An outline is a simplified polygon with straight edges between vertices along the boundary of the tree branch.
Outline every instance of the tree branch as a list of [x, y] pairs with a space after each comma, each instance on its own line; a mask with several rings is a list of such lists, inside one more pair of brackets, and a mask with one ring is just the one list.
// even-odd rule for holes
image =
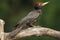
[[[16, 32], [19, 28], [16, 29], [16, 30], [13, 30], [12, 32], [6, 33], [6, 32], [4, 32], [4, 21], [3, 20], [0, 20], [0, 38], [1, 40], [14, 40], [14, 39], [23, 38], [23, 37], [27, 37], [27, 36], [33, 36], [34, 34], [35, 36], [50, 36], [50, 37], [53, 37], [59, 39], [60, 40], [60, 31], [57, 31], [53, 29], [42, 27], [41, 26], [34, 26], [35, 27], [28, 28], [20, 31], [20, 32], [18, 31], [18, 33]], [[12, 34], [14, 34], [15, 32], [17, 33], [14, 37]], [[11, 38], [9, 38], [10, 36]], [[12, 35], [12, 36], [9, 35]], [[13, 37], [12, 37], [13, 36]]]
[[35, 27], [28, 28], [26, 29], [21, 31], [13, 38], [11, 39], [23, 38], [24, 37], [36, 35], [34, 36], [48, 36], [53, 37], [59, 39], [60, 39], [60, 31], [57, 31], [52, 29], [39, 26], [37, 26]]

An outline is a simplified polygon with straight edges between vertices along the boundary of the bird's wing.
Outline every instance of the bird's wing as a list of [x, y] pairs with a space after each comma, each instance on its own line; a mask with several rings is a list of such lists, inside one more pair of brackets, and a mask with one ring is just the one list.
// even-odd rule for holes
[[[25, 18], [20, 21], [14, 27], [14, 29], [22, 27], [22, 24], [24, 27], [27, 23], [30, 23], [31, 21], [34, 20], [34, 18], [26, 18], [26, 19]], [[25, 20], [24, 20], [25, 19]]]

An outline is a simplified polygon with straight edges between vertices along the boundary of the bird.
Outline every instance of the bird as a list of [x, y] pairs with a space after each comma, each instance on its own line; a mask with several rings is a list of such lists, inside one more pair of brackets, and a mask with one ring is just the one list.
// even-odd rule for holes
[[14, 29], [18, 28], [22, 28], [22, 26], [26, 26], [26, 25], [30, 27], [31, 27], [35, 26], [32, 24], [35, 23], [39, 17], [40, 16], [42, 15], [42, 9], [45, 5], [49, 3], [49, 1], [47, 2], [42, 3], [44, 2], [35, 2], [33, 6], [34, 10], [30, 12], [23, 18], [14, 26]]
[[44, 2], [35, 2], [33, 6], [34, 10], [30, 12], [23, 18], [14, 26], [14, 31], [13, 31], [8, 35], [10, 36], [6, 36], [10, 38], [13, 37], [21, 31], [23, 27], [27, 26], [31, 27], [34, 27], [33, 23], [36, 22], [40, 15], [41, 17], [42, 13], [42, 8], [49, 3], [49, 1], [47, 2], [42, 3]]

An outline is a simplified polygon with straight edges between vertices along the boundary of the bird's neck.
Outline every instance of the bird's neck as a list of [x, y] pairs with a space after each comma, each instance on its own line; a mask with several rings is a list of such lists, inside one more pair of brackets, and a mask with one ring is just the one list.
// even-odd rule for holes
[[41, 12], [41, 9], [36, 10], [39, 12]]
[[42, 14], [42, 10], [40, 9], [38, 9], [37, 12], [41, 14]]

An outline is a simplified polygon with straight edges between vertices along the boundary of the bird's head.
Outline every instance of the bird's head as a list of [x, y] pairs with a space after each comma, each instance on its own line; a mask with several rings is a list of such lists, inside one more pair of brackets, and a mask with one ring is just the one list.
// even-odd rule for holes
[[36, 2], [35, 4], [34, 2], [34, 7], [36, 10], [40, 9], [45, 6], [45, 5], [49, 3], [50, 2], [44, 2], [46, 3], [40, 2]]

